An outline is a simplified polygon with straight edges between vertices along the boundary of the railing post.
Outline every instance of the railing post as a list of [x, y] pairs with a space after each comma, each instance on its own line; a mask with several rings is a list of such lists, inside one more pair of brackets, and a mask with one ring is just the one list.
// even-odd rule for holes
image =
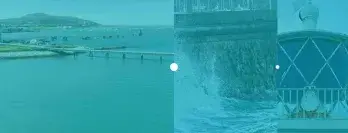
[[94, 56], [92, 51], [89, 51], [89, 57], [93, 57]]
[[124, 52], [122, 56], [123, 60], [126, 59], [126, 54]]
[[75, 59], [77, 56], [77, 52], [74, 52], [73, 55]]
[[[323, 99], [324, 99], [323, 103], [324, 107], [326, 105], [327, 95], [327, 90], [324, 90], [324, 95]], [[324, 115], [324, 119], [328, 118], [327, 117], [327, 110], [325, 107]]]
[[109, 52], [106, 52], [105, 55], [107, 59], [110, 57]]
[[[346, 117], [348, 114], [341, 114], [344, 113], [348, 113], [347, 102], [347, 98], [342, 98], [343, 93], [347, 93], [348, 89], [344, 88], [315, 88], [315, 86], [308, 86], [304, 88], [297, 88], [295, 91], [295, 88], [282, 88], [278, 90], [279, 98], [279, 103], [281, 103], [287, 108], [291, 105], [297, 104], [295, 108], [285, 109], [288, 110], [288, 116], [286, 119], [292, 120], [290, 119], [325, 119], [330, 120], [339, 119], [343, 119], [347, 120], [348, 118]], [[282, 120], [284, 114], [283, 110], [278, 110], [281, 114]], [[296, 103], [293, 101], [295, 97], [293, 93], [296, 93]], [[337, 108], [338, 104], [343, 104], [341, 108]], [[299, 93], [303, 92], [302, 98]], [[329, 104], [330, 108], [326, 108]], [[332, 98], [326, 98], [330, 96]], [[337, 94], [334, 93], [337, 91]], [[334, 116], [339, 115], [336, 117]], [[331, 104], [330, 102], [331, 99]]]
[[192, 5], [193, 7], [192, 3], [193, 4], [192, 1], [193, 0], [186, 0], [186, 13], [192, 13]]
[[[296, 106], [299, 107], [300, 107], [299, 96], [299, 91], [300, 90], [296, 89]], [[297, 112], [295, 116], [297, 117], [295, 118], [299, 118], [299, 114], [297, 113], [301, 110], [298, 108], [297, 107]]]
[[337, 100], [339, 103], [340, 99], [340, 88], [337, 92]]
[[[316, 91], [316, 96], [319, 102], [319, 109], [320, 109], [322, 105], [321, 106], [320, 96], [319, 98], [319, 93], [320, 93], [318, 89]], [[320, 116], [321, 118], [320, 113], [318, 110], [316, 114], [317, 116], [315, 117], [320, 118]]]
[[291, 105], [292, 102], [292, 90], [289, 90], [289, 101]]
[[331, 104], [334, 103], [333, 100], [334, 102], [333, 97], [333, 90], [330, 90], [331, 95], [330, 93], [331, 97], [330, 95], [331, 98], [331, 103], [330, 101]]

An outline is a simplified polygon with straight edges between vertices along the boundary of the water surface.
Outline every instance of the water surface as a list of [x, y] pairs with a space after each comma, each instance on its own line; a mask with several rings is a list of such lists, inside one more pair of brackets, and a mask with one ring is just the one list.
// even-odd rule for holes
[[[90, 58], [85, 55], [81, 55], [76, 58], [70, 57], [46, 58], [11, 60], [0, 60], [0, 132], [5, 133], [118, 133], [171, 133], [173, 130], [173, 98], [174, 74], [169, 70], [170, 60], [164, 60], [161, 64], [159, 60], [145, 60], [142, 62], [138, 59], [129, 59], [123, 60], [119, 58], [106, 59], [102, 58]], [[137, 49], [145, 51], [152, 49], [160, 51], [153, 43], [144, 41], [143, 45], [151, 45], [145, 49]], [[100, 40], [98, 45], [104, 44], [106, 46], [111, 44]], [[157, 42], [164, 45], [170, 45], [163, 42]]]

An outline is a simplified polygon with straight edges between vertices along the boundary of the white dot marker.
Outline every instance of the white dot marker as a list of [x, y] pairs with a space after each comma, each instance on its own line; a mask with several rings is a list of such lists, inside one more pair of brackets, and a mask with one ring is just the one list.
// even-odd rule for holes
[[172, 63], [171, 65], [170, 63], [170, 67], [171, 71], [177, 71], [178, 69], [178, 65], [176, 63]]
[[278, 70], [280, 67], [281, 66], [277, 65], [274, 67]]

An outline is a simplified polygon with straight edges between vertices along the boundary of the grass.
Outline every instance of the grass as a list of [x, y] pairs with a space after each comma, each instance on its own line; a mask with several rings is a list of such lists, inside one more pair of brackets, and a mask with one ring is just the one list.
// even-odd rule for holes
[[9, 45], [0, 45], [0, 52], [17, 52], [28, 51], [32, 51], [32, 49], [28, 47], [24, 46]]

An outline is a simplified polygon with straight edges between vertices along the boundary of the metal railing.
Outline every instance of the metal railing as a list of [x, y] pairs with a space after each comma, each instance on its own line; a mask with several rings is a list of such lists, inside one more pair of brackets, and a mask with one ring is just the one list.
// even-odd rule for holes
[[202, 12], [208, 12], [227, 11], [233, 11], [254, 10], [275, 10], [276, 8], [276, 0], [174, 0], [174, 12], [177, 13], [181, 13]]
[[280, 106], [279, 106], [280, 119], [348, 119], [348, 108], [347, 104], [348, 97], [347, 99], [348, 89], [346, 88], [324, 88], [307, 87], [303, 88], [278, 88], [278, 98]]

